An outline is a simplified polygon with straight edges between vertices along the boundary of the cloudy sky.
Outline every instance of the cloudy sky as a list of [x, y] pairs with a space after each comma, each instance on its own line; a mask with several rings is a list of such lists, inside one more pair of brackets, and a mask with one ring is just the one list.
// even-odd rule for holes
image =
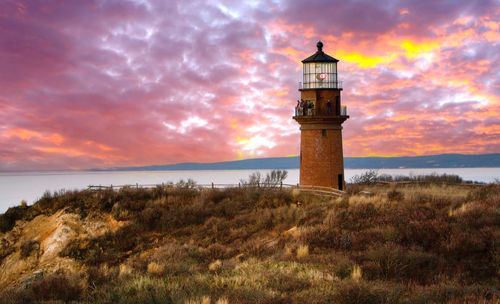
[[299, 150], [299, 126], [292, 118], [294, 105], [299, 97], [298, 84], [301, 79], [301, 60], [315, 52], [317, 40], [323, 40], [325, 52], [339, 59], [340, 78], [344, 81], [343, 101], [351, 117], [344, 125], [344, 156], [390, 156], [459, 153], [500, 153], [500, 0], [349, 1], [311, 0], [236, 1], [174, 0], [127, 0], [29, 1], [1, 0], [0, 5], [0, 170], [45, 170], [162, 164], [191, 161], [208, 162], [261, 157], [297, 155]]

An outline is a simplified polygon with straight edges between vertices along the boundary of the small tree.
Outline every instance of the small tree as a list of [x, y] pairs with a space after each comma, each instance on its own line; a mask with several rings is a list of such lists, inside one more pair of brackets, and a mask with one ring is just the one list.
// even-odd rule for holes
[[263, 178], [260, 172], [255, 172], [251, 174], [247, 180], [241, 179], [240, 183], [245, 186], [259, 186], [261, 185], [265, 187], [275, 187], [281, 184], [285, 180], [289, 173], [285, 170], [272, 170], [271, 172], [267, 173], [265, 178]]
[[195, 188], [197, 183], [192, 179], [190, 178], [186, 181], [185, 181], [182, 179], [176, 183], [178, 184], [174, 185], [177, 187], [175, 188], [184, 188], [191, 189]]
[[256, 186], [260, 185], [262, 178], [260, 172], [253, 172], [248, 178], [248, 180], [241, 179], [240, 182], [242, 185], [247, 186]]
[[264, 185], [268, 187], [276, 187], [276, 186], [281, 184], [286, 178], [288, 174], [289, 173], [285, 170], [273, 170], [269, 173], [267, 173], [266, 177], [264, 180]]
[[378, 178], [378, 171], [376, 170], [369, 170], [359, 175], [356, 175], [351, 178], [351, 183], [356, 184], [373, 184], [377, 182]]

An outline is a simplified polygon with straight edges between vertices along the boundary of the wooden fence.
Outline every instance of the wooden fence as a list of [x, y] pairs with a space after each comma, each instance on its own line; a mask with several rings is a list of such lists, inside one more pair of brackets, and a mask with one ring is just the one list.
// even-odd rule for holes
[[[211, 183], [209, 184], [191, 184], [193, 185], [185, 184], [186, 187], [194, 189], [210, 189], [233, 188], [249, 187], [264, 188], [274, 188], [281, 189], [285, 188], [292, 189], [297, 189], [303, 192], [307, 192], [319, 195], [325, 195], [335, 197], [342, 196], [345, 192], [334, 188], [311, 185], [296, 185], [280, 183], [278, 184], [265, 184], [259, 183], [250, 185], [238, 183], [239, 184], [221, 184]], [[89, 185], [87, 190], [106, 190], [104, 189], [118, 190], [123, 188], [152, 189], [160, 186], [165, 187], [172, 187], [170, 188], [183, 187], [178, 185], [169, 183], [155, 184], [137, 184], [115, 185], [104, 186], [102, 185]]]

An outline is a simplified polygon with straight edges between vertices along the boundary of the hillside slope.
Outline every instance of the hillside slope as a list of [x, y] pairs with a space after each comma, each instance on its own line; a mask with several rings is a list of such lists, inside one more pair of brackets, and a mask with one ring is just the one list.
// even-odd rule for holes
[[453, 186], [428, 184], [424, 185], [351, 185], [347, 194], [337, 199], [307, 195], [289, 190], [249, 188], [199, 190], [191, 187], [158, 187], [154, 189], [125, 189], [118, 191], [99, 191], [63, 192], [45, 196], [33, 206], [19, 206], [0, 216], [0, 303], [22, 303], [48, 300], [90, 303], [422, 303], [497, 303], [500, 293], [500, 186]]

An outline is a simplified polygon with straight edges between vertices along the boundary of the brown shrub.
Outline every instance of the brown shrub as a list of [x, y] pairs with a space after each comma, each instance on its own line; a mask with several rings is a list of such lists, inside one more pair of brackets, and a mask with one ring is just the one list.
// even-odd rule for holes
[[80, 296], [82, 292], [82, 287], [78, 282], [76, 278], [69, 278], [63, 275], [55, 274], [41, 279], [42, 280], [37, 281], [32, 284], [31, 288], [36, 299], [43, 300], [61, 300], [67, 302], [77, 300]]
[[298, 292], [305, 289], [310, 288], [311, 284], [308, 279], [301, 278], [291, 273], [283, 272], [279, 272], [273, 274], [269, 276], [268, 286], [273, 290], [278, 290], [283, 293], [287, 293]]
[[482, 201], [487, 202], [491, 204], [500, 204], [500, 184], [490, 184], [486, 186], [480, 186], [475, 188], [471, 191], [467, 197], [467, 200], [472, 201]]
[[20, 206], [8, 208], [6, 212], [4, 214], [0, 214], [0, 233], [4, 233], [11, 230], [14, 226], [16, 221], [22, 219], [27, 219], [31, 218], [29, 213], [30, 207], [24, 206], [22, 205]]
[[365, 277], [370, 280], [394, 280], [402, 282], [409, 281], [414, 281], [420, 284], [428, 284], [434, 276], [438, 273], [440, 262], [439, 258], [434, 254], [417, 250], [407, 250], [399, 246], [392, 244], [387, 244], [382, 246], [369, 249], [363, 254], [362, 265]]
[[345, 279], [345, 278], [349, 277], [352, 272], [353, 267], [354, 263], [349, 257], [347, 254], [335, 253], [334, 253], [326, 263], [328, 263], [329, 267], [329, 271], [330, 271], [337, 277], [341, 279]]
[[232, 250], [220, 244], [216, 243], [214, 243], [207, 247], [207, 259], [210, 260], [223, 259], [227, 258], [232, 255]]
[[108, 232], [101, 236], [90, 240], [86, 246], [82, 248], [78, 240], [72, 241], [68, 244], [66, 248], [61, 251], [61, 256], [68, 256], [82, 261], [87, 265], [97, 266], [101, 264], [105, 263], [111, 266], [116, 266], [122, 262], [127, 257], [132, 254], [132, 250], [140, 243], [144, 249], [153, 244], [141, 242], [141, 238], [146, 236], [140, 226], [131, 223], [130, 225], [124, 226], [113, 232]]
[[362, 186], [358, 184], [346, 184], [346, 188], [345, 190], [347, 194], [352, 195], [358, 194], [362, 189]]
[[329, 217], [329, 225], [332, 226], [347, 230], [354, 231], [364, 230], [373, 226], [378, 215], [378, 212], [373, 203], [359, 203], [349, 207], [348, 210], [344, 209], [334, 213], [334, 217]]
[[109, 268], [105, 265], [106, 266], [98, 267], [92, 266], [88, 267], [87, 272], [86, 270], [87, 278], [86, 276], [87, 281], [87, 285], [90, 289], [94, 289], [98, 288], [103, 285], [109, 281], [114, 279], [118, 277], [119, 273], [119, 269], [115, 268]]
[[402, 201], [404, 199], [404, 195], [403, 193], [398, 191], [394, 189], [387, 193], [387, 197], [389, 201]]
[[34, 240], [26, 240], [21, 243], [20, 248], [20, 257], [22, 258], [26, 258], [30, 256], [34, 253], [36, 255], [38, 255], [40, 247], [40, 243], [38, 241]]
[[137, 220], [141, 225], [151, 229], [161, 230], [161, 219], [163, 212], [164, 208], [162, 208], [159, 206], [150, 206], [152, 207], [148, 207], [141, 211]]
[[400, 293], [399, 289], [383, 288], [361, 281], [344, 280], [339, 283], [333, 296], [332, 303], [345, 304], [362, 304], [395, 303], [399, 303]]
[[318, 226], [304, 228], [302, 229], [299, 238], [300, 243], [308, 244], [312, 248], [327, 248], [345, 250], [349, 250], [352, 244], [350, 236], [338, 232], [331, 228], [324, 225], [316, 225]]

